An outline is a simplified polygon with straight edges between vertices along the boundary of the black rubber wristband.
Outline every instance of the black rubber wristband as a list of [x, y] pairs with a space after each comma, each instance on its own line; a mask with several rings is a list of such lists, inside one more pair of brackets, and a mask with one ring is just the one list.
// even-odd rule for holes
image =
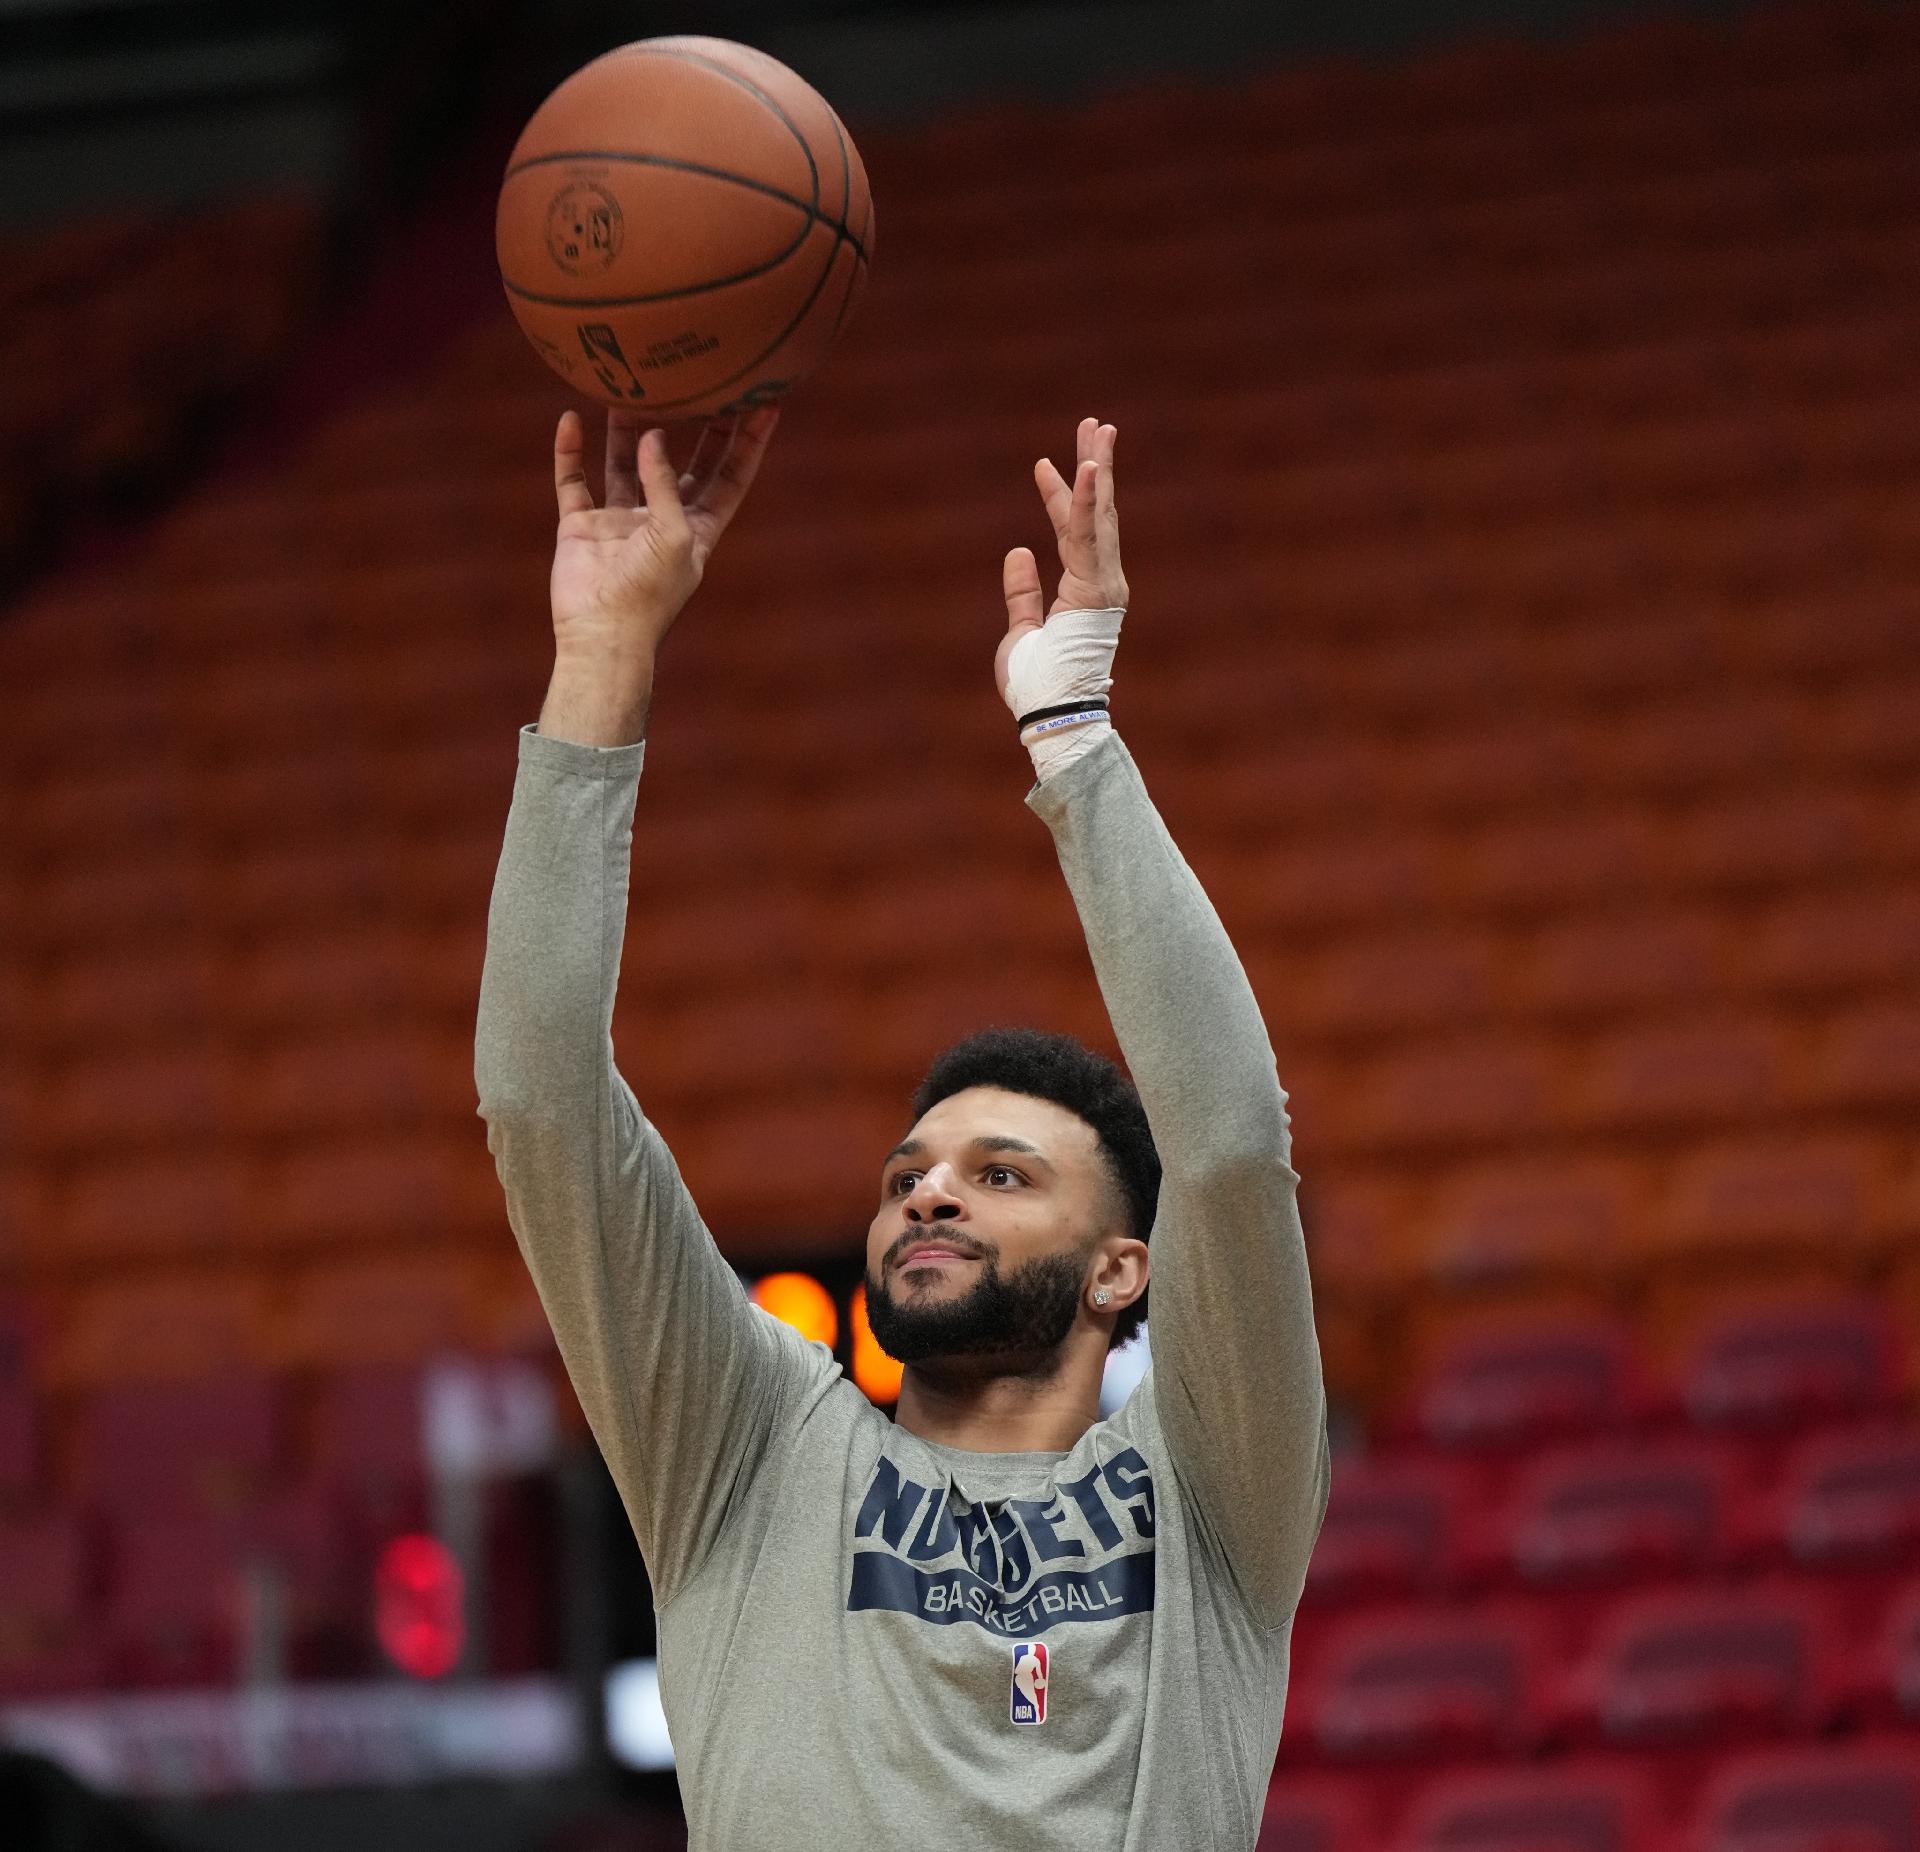
[[1108, 712], [1108, 700], [1104, 697], [1094, 697], [1079, 701], [1069, 702], [1032, 711], [1018, 718], [1016, 731], [1023, 730], [1029, 725], [1041, 720], [1093, 711]]

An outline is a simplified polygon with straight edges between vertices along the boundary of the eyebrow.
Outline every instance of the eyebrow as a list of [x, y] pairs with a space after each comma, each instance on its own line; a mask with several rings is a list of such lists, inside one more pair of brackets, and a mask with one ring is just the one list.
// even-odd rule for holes
[[[1048, 1168], [1052, 1168], [1045, 1156], [1038, 1148], [1020, 1139], [1006, 1135], [983, 1135], [969, 1141], [968, 1149], [989, 1152], [1010, 1152], [1036, 1157]], [[883, 1160], [882, 1172], [898, 1158], [922, 1155], [926, 1149], [924, 1142], [909, 1138], [889, 1152]]]

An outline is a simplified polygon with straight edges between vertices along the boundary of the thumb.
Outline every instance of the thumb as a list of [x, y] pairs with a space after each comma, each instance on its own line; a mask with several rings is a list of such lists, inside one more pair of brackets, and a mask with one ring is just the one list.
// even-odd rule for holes
[[1044, 620], [1042, 586], [1035, 557], [1030, 548], [1022, 546], [1009, 551], [1003, 564], [1003, 587], [1008, 613], [1010, 634], [1018, 635], [1028, 629], [1040, 627]]
[[1040, 629], [1044, 623], [1043, 596], [1037, 563], [1031, 549], [1023, 546], [1009, 550], [1003, 563], [1003, 588], [1008, 614], [1008, 628], [997, 649], [995, 661], [996, 682], [1003, 700], [1008, 698], [1008, 661], [1014, 647], [1022, 637]]

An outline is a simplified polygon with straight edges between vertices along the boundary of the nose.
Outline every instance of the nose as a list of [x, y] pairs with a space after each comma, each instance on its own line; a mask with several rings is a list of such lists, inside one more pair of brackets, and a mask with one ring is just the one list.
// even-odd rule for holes
[[961, 1216], [964, 1205], [951, 1188], [949, 1165], [937, 1164], [923, 1174], [905, 1200], [906, 1219], [911, 1223], [953, 1219]]

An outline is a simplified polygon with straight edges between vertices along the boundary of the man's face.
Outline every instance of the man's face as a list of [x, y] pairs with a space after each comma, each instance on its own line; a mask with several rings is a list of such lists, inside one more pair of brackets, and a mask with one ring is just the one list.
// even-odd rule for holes
[[[1095, 1249], [1104, 1235], [1126, 1233], [1124, 1207], [1090, 1124], [1051, 1102], [993, 1087], [976, 1087], [951, 1095], [926, 1112], [882, 1167], [879, 1208], [867, 1234], [866, 1283], [868, 1320], [881, 1347], [903, 1364], [975, 1358], [1004, 1370], [1045, 1369], [1072, 1328]], [[916, 1256], [922, 1246], [945, 1250]]]

